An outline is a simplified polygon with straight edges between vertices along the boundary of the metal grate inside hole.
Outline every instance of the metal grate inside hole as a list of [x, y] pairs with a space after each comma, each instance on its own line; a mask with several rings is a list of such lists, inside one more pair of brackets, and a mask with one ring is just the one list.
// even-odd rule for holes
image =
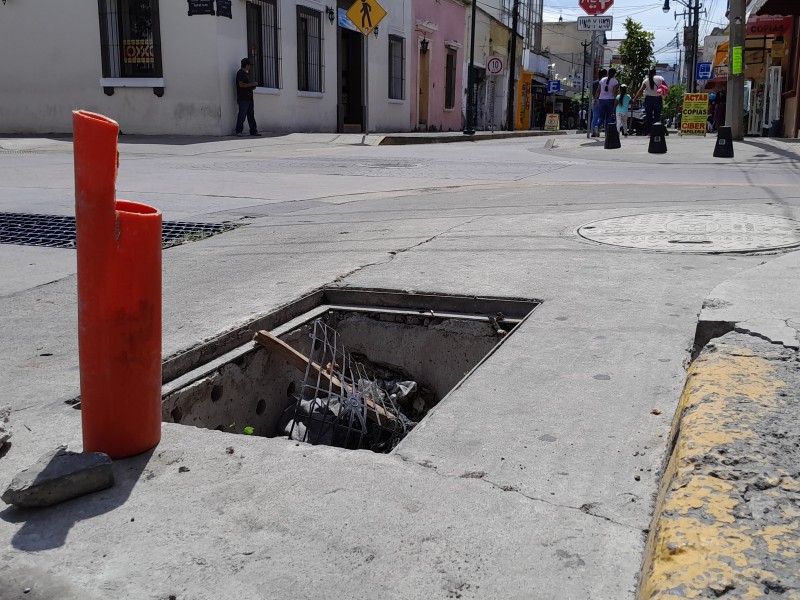
[[[75, 217], [68, 216], [0, 212], [0, 243], [6, 244], [60, 248], [76, 248], [76, 234]], [[229, 222], [217, 223], [206, 223], [179, 221], [164, 221], [162, 225], [162, 242], [164, 248], [188, 242], [195, 241], [234, 229], [242, 224]]]

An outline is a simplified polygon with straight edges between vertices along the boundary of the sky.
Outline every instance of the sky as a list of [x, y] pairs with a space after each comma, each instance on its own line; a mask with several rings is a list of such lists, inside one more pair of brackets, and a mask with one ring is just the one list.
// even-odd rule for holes
[[[654, 46], [657, 62], [678, 63], [678, 50], [674, 47], [666, 48], [678, 34], [682, 42], [684, 19], [679, 15], [676, 21], [674, 14], [686, 12], [686, 8], [676, 0], [670, 0], [671, 11], [667, 14], [663, 13], [664, 0], [614, 0], [614, 4], [605, 14], [614, 16], [614, 28], [609, 37], [615, 39], [624, 37], [624, 22], [629, 17], [643, 25], [645, 29], [655, 34]], [[725, 16], [728, 0], [701, 0], [701, 10], [706, 9], [707, 15], [700, 16], [700, 43], [709, 34], [714, 27], [728, 25]], [[544, 0], [544, 21], [557, 21], [561, 15], [565, 21], [574, 21], [577, 17], [587, 14], [578, 6], [578, 0]]]

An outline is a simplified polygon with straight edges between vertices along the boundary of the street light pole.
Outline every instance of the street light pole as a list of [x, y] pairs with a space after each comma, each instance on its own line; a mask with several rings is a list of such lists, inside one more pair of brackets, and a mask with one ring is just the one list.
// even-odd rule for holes
[[477, 0], [471, 0], [471, 20], [470, 53], [470, 59], [468, 67], [468, 83], [467, 106], [467, 119], [466, 126], [463, 132], [466, 135], [475, 135], [475, 89], [475, 77], [474, 68], [476, 17]]

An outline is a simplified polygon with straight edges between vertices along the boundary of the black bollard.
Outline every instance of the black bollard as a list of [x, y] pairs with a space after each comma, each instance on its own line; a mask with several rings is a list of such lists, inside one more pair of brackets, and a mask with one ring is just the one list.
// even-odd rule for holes
[[730, 126], [721, 126], [718, 132], [718, 136], [714, 151], [713, 156], [717, 158], [734, 158], [734, 151], [732, 137], [732, 131]]
[[666, 127], [661, 123], [654, 123], [652, 126], [650, 140], [648, 149], [648, 153], [655, 154], [662, 154], [667, 153], [667, 146], [665, 137], [666, 135]]
[[604, 149], [617, 149], [621, 148], [621, 144], [618, 130], [616, 128], [616, 123], [608, 123], [606, 126], [606, 131]]

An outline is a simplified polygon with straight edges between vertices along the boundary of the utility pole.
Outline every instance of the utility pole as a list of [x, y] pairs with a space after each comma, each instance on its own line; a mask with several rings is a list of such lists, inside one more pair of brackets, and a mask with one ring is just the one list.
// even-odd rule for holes
[[589, 130], [589, 117], [588, 97], [586, 94], [586, 73], [587, 53], [587, 49], [591, 44], [591, 42], [583, 41], [581, 45], [583, 49], [583, 59], [582, 82], [582, 99], [581, 103], [582, 109], [586, 112], [586, 116], [585, 120], [587, 125], [586, 129]]
[[513, 0], [512, 16], [511, 39], [508, 78], [509, 76], [508, 91], [507, 114], [507, 130], [512, 132], [515, 128], [516, 120], [515, 106], [516, 92], [516, 82], [515, 78], [516, 72], [516, 63], [517, 33], [519, 14], [519, 0]]
[[[742, 140], [744, 136], [744, 68], [745, 22], [746, 0], [730, 0], [729, 20], [730, 24], [729, 53], [729, 72], [727, 84], [726, 105], [726, 124], [730, 126], [733, 139]], [[739, 74], [734, 71], [734, 53], [741, 53], [741, 68]]]
[[692, 92], [697, 92], [697, 68], [699, 49], [699, 32], [700, 10], [700, 0], [694, 0], [693, 33], [693, 47], [691, 69], [690, 73], [692, 84]]
[[470, 59], [468, 67], [468, 83], [467, 106], [467, 119], [466, 126], [463, 132], [466, 135], [475, 135], [475, 76], [474, 69], [476, 17], [477, 0], [471, 0], [471, 24]]

